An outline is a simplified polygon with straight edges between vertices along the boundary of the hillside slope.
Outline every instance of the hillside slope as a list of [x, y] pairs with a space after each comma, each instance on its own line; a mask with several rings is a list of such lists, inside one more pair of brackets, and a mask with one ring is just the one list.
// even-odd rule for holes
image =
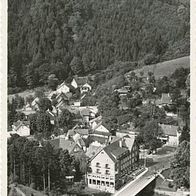
[[102, 0], [44, 0], [46, 1], [34, 0], [29, 1], [23, 0], [8, 0], [8, 82], [10, 89], [14, 91], [18, 87], [25, 89], [29, 89], [46, 84], [48, 76], [52, 73], [56, 74], [59, 82], [70, 78], [73, 74], [84, 75], [93, 71], [103, 70], [116, 61], [137, 61], [143, 59], [149, 54], [152, 56], [151, 60], [156, 62], [168, 60], [184, 56], [189, 55], [189, 3], [181, 3], [176, 0], [113, 0], [108, 1]]
[[[144, 74], [144, 76], [148, 74], [148, 72], [153, 72], [155, 77], [155, 79], [157, 79], [164, 76], [169, 76], [177, 69], [182, 67], [185, 68], [190, 68], [190, 57], [188, 56], [184, 56], [186, 57], [183, 57], [167, 61], [166, 61], [159, 63], [151, 65], [148, 65], [143, 67], [139, 69], [135, 69], [134, 71], [136, 74], [140, 74], [138, 73], [143, 72]], [[127, 76], [132, 72], [128, 72], [130, 73], [125, 74], [125, 76]]]

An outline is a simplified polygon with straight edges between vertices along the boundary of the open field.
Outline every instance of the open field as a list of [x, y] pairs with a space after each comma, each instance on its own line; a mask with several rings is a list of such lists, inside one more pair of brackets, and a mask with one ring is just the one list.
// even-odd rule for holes
[[[139, 69], [134, 70], [135, 73], [138, 74], [142, 71], [144, 72], [144, 76], [148, 74], [149, 71], [153, 72], [155, 77], [155, 79], [165, 76], [169, 76], [177, 69], [182, 67], [185, 68], [189, 68], [190, 66], [190, 57], [188, 56], [184, 56], [186, 57], [183, 57], [175, 59], [168, 61], [163, 62], [151, 65], [148, 65], [143, 67]], [[130, 74], [130, 72], [124, 75], [126, 75], [126, 76]]]

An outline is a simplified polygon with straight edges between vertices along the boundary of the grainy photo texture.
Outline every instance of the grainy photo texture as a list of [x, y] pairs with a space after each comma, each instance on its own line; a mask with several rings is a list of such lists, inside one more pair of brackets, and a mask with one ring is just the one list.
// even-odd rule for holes
[[7, 128], [7, 195], [12, 196], [141, 196], [178, 196], [190, 194], [190, 60], [190, 2], [186, 0], [8, 0], [8, 73]]

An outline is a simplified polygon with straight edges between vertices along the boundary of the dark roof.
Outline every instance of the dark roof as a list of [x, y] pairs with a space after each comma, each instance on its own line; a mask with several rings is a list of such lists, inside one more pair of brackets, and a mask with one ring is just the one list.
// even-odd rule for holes
[[78, 86], [80, 86], [86, 84], [88, 81], [88, 77], [77, 77], [79, 76], [75, 77], [74, 78]]
[[64, 150], [68, 150], [70, 154], [77, 145], [79, 147], [76, 142], [72, 141], [74, 140], [70, 140], [63, 138], [56, 138], [58, 139], [54, 139], [49, 141], [54, 148], [56, 149], [60, 149], [60, 148]]
[[112, 134], [109, 132], [102, 132], [94, 130], [91, 134], [94, 135], [94, 134], [98, 135], [102, 135], [99, 137], [104, 136], [110, 136]]
[[128, 148], [126, 147], [120, 147], [120, 139], [116, 141], [111, 143], [111, 144], [107, 146], [103, 149], [114, 162], [116, 162], [118, 157], [119, 157], [124, 153], [128, 151]]
[[108, 137], [105, 138], [101, 136], [97, 136], [91, 135], [89, 137], [91, 141], [96, 141], [102, 144], [106, 144], [108, 140]]
[[89, 134], [89, 130], [88, 129], [76, 128], [77, 129], [72, 129], [68, 130], [68, 133], [66, 133], [70, 136], [72, 136], [76, 134], [77, 133], [81, 135], [88, 135]]
[[177, 134], [178, 126], [170, 125], [163, 124], [159, 124], [162, 129], [164, 134], [170, 136], [177, 136]]
[[90, 145], [85, 154], [87, 155], [85, 156], [88, 156], [90, 158], [94, 156], [98, 153], [104, 148], [101, 146]]
[[87, 108], [83, 109], [80, 111], [81, 116], [90, 116], [91, 111]]
[[21, 126], [29, 126], [30, 125], [30, 121], [19, 121], [21, 120], [18, 121], [13, 123], [13, 125], [17, 128], [14, 130], [18, 130]]
[[62, 98], [68, 100], [68, 97], [66, 96], [67, 92], [66, 94], [62, 92], [61, 93], [57, 95], [56, 100], [58, 101], [59, 98]]

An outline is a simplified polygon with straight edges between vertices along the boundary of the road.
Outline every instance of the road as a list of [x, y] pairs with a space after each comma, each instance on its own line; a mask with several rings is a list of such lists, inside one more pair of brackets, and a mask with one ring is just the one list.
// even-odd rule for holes
[[152, 163], [147, 162], [147, 166], [150, 165], [152, 165], [148, 167], [149, 170], [143, 175], [133, 182], [129, 182], [129, 185], [124, 188], [121, 189], [114, 194], [114, 196], [122, 196], [120, 195], [127, 196], [133, 196], [137, 194], [152, 181], [155, 179], [155, 173], [159, 171], [163, 170], [167, 168], [169, 168], [170, 164], [169, 163], [169, 159], [174, 156], [172, 152], [170, 155], [162, 157], [156, 157], [156, 162]]
[[148, 172], [142, 176], [132, 183], [124, 190], [114, 195], [117, 196], [121, 196], [119, 195], [128, 196], [133, 196], [137, 194], [146, 186], [152, 181], [155, 179], [155, 175], [150, 175], [150, 177], [148, 173], [150, 172]]

